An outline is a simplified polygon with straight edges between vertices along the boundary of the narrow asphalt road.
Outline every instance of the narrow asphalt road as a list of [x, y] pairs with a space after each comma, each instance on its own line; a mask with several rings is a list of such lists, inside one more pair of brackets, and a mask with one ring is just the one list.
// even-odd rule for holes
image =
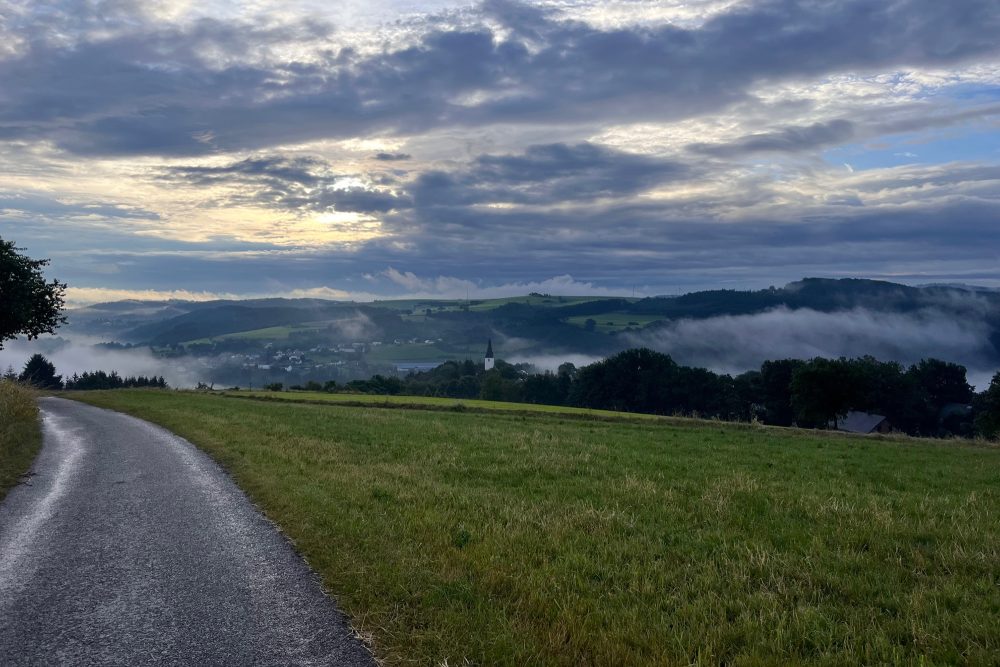
[[373, 665], [371, 657], [302, 559], [216, 464], [188, 442], [156, 426], [128, 416], [61, 399], [42, 399], [44, 445], [29, 482], [14, 489], [0, 505], [0, 665]]

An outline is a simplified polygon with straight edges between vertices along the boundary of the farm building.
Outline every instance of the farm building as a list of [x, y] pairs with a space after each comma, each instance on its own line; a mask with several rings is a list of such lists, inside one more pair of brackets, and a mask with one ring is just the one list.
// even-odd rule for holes
[[857, 411], [851, 411], [837, 424], [837, 430], [847, 432], [863, 434], [880, 433], [888, 433], [892, 430], [890, 422], [885, 416]]

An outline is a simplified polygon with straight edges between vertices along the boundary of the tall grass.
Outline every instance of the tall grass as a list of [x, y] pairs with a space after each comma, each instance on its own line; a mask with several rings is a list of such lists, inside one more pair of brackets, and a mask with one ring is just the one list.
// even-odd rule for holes
[[0, 380], [0, 500], [4, 497], [9, 489], [14, 486], [30, 466], [41, 444], [41, 434], [34, 391], [18, 383], [7, 380]]

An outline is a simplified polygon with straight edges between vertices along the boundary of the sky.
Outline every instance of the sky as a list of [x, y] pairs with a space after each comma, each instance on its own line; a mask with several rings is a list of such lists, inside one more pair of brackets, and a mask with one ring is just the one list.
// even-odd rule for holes
[[68, 283], [73, 305], [126, 298], [209, 298], [278, 295], [367, 300], [394, 296], [489, 297], [538, 291], [563, 294], [671, 294], [706, 288], [761, 288], [809, 276], [878, 278], [913, 284], [948, 282], [1000, 287], [1000, 9], [995, 0], [610, 0], [548, 0], [541, 2], [419, 0], [275, 1], [0, 0], [0, 236], [52, 262], [47, 274]]

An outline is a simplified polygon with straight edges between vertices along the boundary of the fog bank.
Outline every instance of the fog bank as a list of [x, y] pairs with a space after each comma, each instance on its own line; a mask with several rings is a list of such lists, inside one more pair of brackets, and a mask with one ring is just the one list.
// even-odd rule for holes
[[206, 366], [198, 359], [191, 357], [166, 359], [154, 357], [146, 347], [124, 350], [109, 350], [96, 347], [85, 339], [43, 338], [35, 341], [18, 340], [6, 342], [0, 352], [0, 370], [6, 370], [10, 365], [19, 374], [32, 354], [41, 353], [55, 365], [57, 374], [62, 375], [64, 379], [88, 371], [103, 370], [107, 372], [116, 371], [122, 376], [163, 376], [170, 387], [179, 388], [193, 387], [207, 375]]
[[654, 329], [630, 334], [627, 339], [630, 346], [645, 346], [671, 355], [678, 363], [709, 368], [715, 371], [734, 374], [757, 368], [766, 360], [793, 358], [873, 356], [881, 360], [910, 364], [931, 357], [962, 364], [969, 368], [969, 380], [981, 390], [1000, 366], [997, 353], [989, 339], [991, 330], [983, 320], [972, 318], [956, 318], [954, 314], [935, 309], [926, 309], [906, 314], [884, 313], [862, 308], [836, 312], [821, 312], [809, 309], [790, 310], [784, 307], [756, 314], [679, 320]]

